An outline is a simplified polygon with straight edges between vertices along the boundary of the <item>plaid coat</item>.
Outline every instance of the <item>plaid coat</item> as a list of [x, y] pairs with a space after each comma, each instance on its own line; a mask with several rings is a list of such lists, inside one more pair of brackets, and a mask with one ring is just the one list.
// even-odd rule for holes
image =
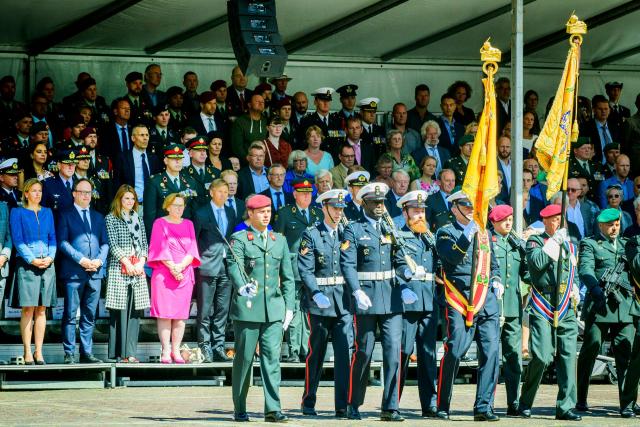
[[[149, 289], [147, 285], [146, 276], [127, 276], [122, 273], [120, 259], [124, 257], [133, 255], [133, 249], [132, 236], [125, 221], [116, 217], [112, 214], [108, 214], [105, 219], [110, 248], [107, 275], [106, 309], [127, 310], [127, 287], [132, 285], [134, 296], [134, 306], [137, 311], [150, 307]], [[147, 239], [143, 223], [140, 218], [141, 236], [141, 252], [136, 254], [139, 258], [148, 257], [148, 248]]]

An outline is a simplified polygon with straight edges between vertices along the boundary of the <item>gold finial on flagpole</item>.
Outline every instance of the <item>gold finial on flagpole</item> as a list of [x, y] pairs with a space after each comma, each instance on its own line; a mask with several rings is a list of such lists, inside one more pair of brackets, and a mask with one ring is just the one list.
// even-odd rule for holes
[[484, 63], [483, 66], [483, 70], [485, 74], [489, 74], [488, 69], [489, 65], [493, 67], [493, 73], [496, 73], [498, 69], [498, 65], [497, 63], [501, 61], [501, 52], [498, 48], [492, 47], [490, 41], [489, 37], [484, 43], [480, 49], [481, 59]]
[[566, 32], [571, 35], [570, 39], [570, 43], [577, 41], [580, 45], [582, 42], [582, 36], [587, 33], [587, 24], [583, 21], [579, 20], [579, 18], [573, 13], [570, 17], [566, 24]]

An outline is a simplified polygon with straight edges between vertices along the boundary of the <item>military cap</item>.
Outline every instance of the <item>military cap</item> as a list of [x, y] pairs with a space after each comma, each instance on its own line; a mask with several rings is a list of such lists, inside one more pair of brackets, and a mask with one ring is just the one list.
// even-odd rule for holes
[[69, 150], [61, 150], [57, 152], [56, 159], [58, 163], [69, 164], [73, 164], [77, 163], [77, 156], [75, 150], [71, 149], [67, 149]]
[[272, 86], [268, 83], [261, 83], [255, 87], [253, 92], [256, 93], [260, 94], [266, 91], [271, 91], [273, 90]]
[[331, 101], [332, 99], [332, 94], [336, 91], [332, 88], [328, 87], [322, 87], [313, 91], [311, 94], [313, 96], [317, 99]]
[[193, 138], [192, 138], [187, 142], [187, 146], [189, 150], [207, 150], [208, 148], [208, 141], [206, 137], [199, 135]]
[[540, 214], [541, 218], [546, 218], [558, 215], [562, 214], [561, 213], [561, 206], [556, 204], [551, 204], [546, 207], [540, 211]]
[[204, 91], [206, 92], [202, 92], [199, 96], [199, 102], [203, 104], [205, 104], [211, 101], [216, 99], [215, 93], [210, 91]]
[[466, 134], [460, 138], [458, 142], [458, 145], [461, 147], [468, 143], [474, 143], [475, 139], [475, 135], [470, 134]]
[[493, 222], [499, 222], [514, 214], [513, 213], [513, 208], [508, 205], [496, 205], [491, 211], [488, 216], [488, 219]]
[[82, 146], [77, 150], [76, 159], [77, 160], [83, 160], [90, 159], [91, 157], [90, 153], [87, 147], [83, 146]]
[[92, 134], [96, 134], [97, 136], [97, 132], [95, 128], [93, 127], [87, 127], [81, 131], [80, 136], [81, 139], [85, 139], [88, 136]]
[[615, 81], [611, 82], [607, 82], [605, 85], [605, 89], [607, 90], [615, 88], [623, 89], [623, 83]]
[[275, 77], [271, 77], [273, 78], [269, 79], [269, 82], [273, 84], [274, 83], [277, 81], [282, 80], [291, 81], [292, 79], [292, 78], [283, 73], [282, 75]]
[[217, 80], [213, 82], [212, 82], [210, 86], [210, 90], [214, 92], [218, 90], [223, 87], [227, 88], [227, 83], [223, 80]]
[[15, 158], [9, 158], [0, 163], [0, 174], [6, 174], [13, 175], [17, 174], [21, 171], [20, 170], [18, 166], [18, 160]]
[[321, 194], [316, 199], [317, 203], [326, 204], [338, 208], [345, 208], [346, 206], [345, 198], [348, 193], [346, 190], [340, 189], [332, 189]]
[[356, 200], [359, 201], [368, 200], [381, 201], [386, 199], [386, 195], [389, 191], [389, 187], [386, 183], [376, 182], [374, 183], [370, 183], [366, 185], [360, 189], [356, 196]]
[[274, 102], [274, 107], [277, 110], [285, 106], [291, 106], [291, 99], [289, 98], [283, 98]]
[[299, 192], [312, 192], [313, 190], [313, 184], [307, 179], [297, 179], [292, 182], [292, 184], [293, 190]]
[[603, 149], [605, 153], [611, 150], [620, 150], [620, 144], [616, 142], [613, 142], [606, 144]]
[[164, 104], [158, 104], [151, 109], [151, 113], [153, 117], [155, 117], [166, 111], [168, 111], [168, 105]]
[[135, 71], [128, 73], [125, 78], [125, 80], [127, 83], [131, 83], [137, 80], [143, 80], [143, 76], [142, 73]]
[[354, 84], [348, 84], [340, 87], [336, 89], [337, 90], [335, 91], [339, 93], [341, 98], [343, 98], [353, 96], [357, 96], [357, 92], [358, 86]]
[[370, 173], [366, 171], [357, 171], [348, 175], [345, 179], [346, 184], [350, 186], [363, 186], [369, 183], [370, 177]]
[[84, 117], [79, 114], [74, 114], [68, 122], [69, 127], [73, 128], [81, 124], [83, 125], [85, 124]]
[[165, 147], [164, 152], [164, 156], [165, 158], [176, 159], [182, 159], [184, 156], [183, 150], [181, 145], [173, 143]]
[[574, 143], [573, 144], [573, 148], [579, 148], [584, 145], [586, 144], [590, 144], [592, 142], [591, 141], [590, 137], [589, 137], [581, 136], [583, 137], [578, 137], [577, 141]]
[[266, 207], [271, 206], [271, 199], [264, 195], [258, 194], [249, 198], [246, 203], [246, 208], [251, 210], [258, 209]]
[[377, 111], [378, 105], [380, 101], [378, 98], [372, 97], [368, 97], [370, 98], [365, 98], [359, 101], [358, 106], [361, 110], [366, 111]]
[[597, 218], [598, 222], [601, 223], [606, 223], [614, 221], [619, 220], [621, 216], [621, 212], [617, 209], [613, 208], [607, 208], [600, 212], [600, 213]]
[[425, 208], [428, 195], [429, 194], [422, 190], [416, 190], [407, 193], [398, 200], [396, 206], [400, 208]]
[[88, 78], [82, 81], [78, 84], [79, 90], [82, 91], [86, 90], [89, 86], [95, 85], [97, 84], [95, 79], [91, 77]]
[[30, 135], [35, 135], [39, 133], [40, 132], [49, 131], [50, 129], [46, 122], [40, 121], [41, 122], [34, 123], [30, 129]]
[[169, 99], [178, 94], [182, 95], [184, 91], [183, 90], [181, 87], [177, 86], [171, 86], [171, 87], [167, 89], [166, 94], [167, 98]]
[[[456, 190], [455, 188], [453, 193], [447, 197], [447, 201], [452, 203], [457, 204], [464, 206], [470, 207], [473, 205], [472, 204], [468, 198], [468, 196], [461, 190], [455, 191]], [[460, 187], [455, 187], [458, 188]]]

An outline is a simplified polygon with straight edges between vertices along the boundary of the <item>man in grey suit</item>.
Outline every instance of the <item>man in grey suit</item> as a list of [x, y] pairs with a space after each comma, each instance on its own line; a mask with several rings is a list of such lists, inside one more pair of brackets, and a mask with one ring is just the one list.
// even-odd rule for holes
[[580, 232], [580, 239], [600, 234], [597, 221], [598, 212], [594, 212], [590, 206], [579, 199], [582, 192], [582, 186], [577, 178], [569, 178], [567, 182], [568, 197], [567, 216], [567, 220], [574, 223]]
[[[0, 313], [3, 313], [5, 288], [9, 274], [9, 262], [12, 250], [12, 242], [9, 229], [9, 213], [8, 204], [5, 202], [0, 202]], [[1, 361], [0, 364], [4, 364]]]
[[209, 191], [211, 199], [210, 203], [198, 209], [194, 218], [195, 232], [202, 263], [199, 269], [197, 288], [197, 337], [199, 346], [207, 363], [231, 360], [224, 351], [225, 329], [231, 300], [232, 286], [228, 279], [225, 261], [229, 249], [225, 240], [230, 237], [237, 222], [234, 210], [226, 204], [229, 192], [229, 186], [223, 179], [216, 179], [210, 184]]

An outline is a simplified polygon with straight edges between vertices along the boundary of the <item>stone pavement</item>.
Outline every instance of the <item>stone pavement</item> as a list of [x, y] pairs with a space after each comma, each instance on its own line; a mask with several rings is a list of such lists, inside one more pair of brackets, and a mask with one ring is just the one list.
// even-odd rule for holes
[[[196, 425], [234, 425], [231, 421], [233, 412], [230, 387], [169, 387], [165, 388], [127, 388], [96, 390], [77, 390], [0, 392], [0, 426], [26, 425], [89, 425], [93, 426], [165, 424]], [[299, 403], [303, 389], [298, 387], [282, 387], [281, 392], [284, 411], [292, 418], [290, 426], [325, 426], [329, 425], [358, 426], [383, 425], [377, 417], [382, 390], [379, 386], [368, 389], [365, 405], [361, 409], [363, 421], [338, 421], [333, 418], [333, 388], [321, 386], [318, 398], [319, 417], [314, 418], [302, 417], [299, 411]], [[595, 384], [590, 387], [590, 403], [594, 406], [592, 416], [585, 416], [582, 423], [570, 423], [576, 426], [605, 426], [640, 425], [640, 420], [622, 420], [617, 413], [617, 391], [614, 385]], [[568, 424], [554, 421], [554, 401], [557, 390], [555, 386], [543, 385], [531, 420], [504, 417], [496, 426], [558, 426]], [[452, 418], [457, 424], [478, 425], [472, 422], [472, 404], [475, 392], [475, 385], [455, 385]], [[408, 418], [401, 426], [448, 425], [443, 421], [426, 420], [419, 417], [420, 412], [416, 387], [408, 386], [401, 402], [402, 413]], [[251, 425], [262, 425], [262, 390], [258, 387], [251, 387], [248, 405], [252, 419]], [[499, 414], [505, 410], [504, 386], [500, 385], [497, 390], [496, 405]]]

